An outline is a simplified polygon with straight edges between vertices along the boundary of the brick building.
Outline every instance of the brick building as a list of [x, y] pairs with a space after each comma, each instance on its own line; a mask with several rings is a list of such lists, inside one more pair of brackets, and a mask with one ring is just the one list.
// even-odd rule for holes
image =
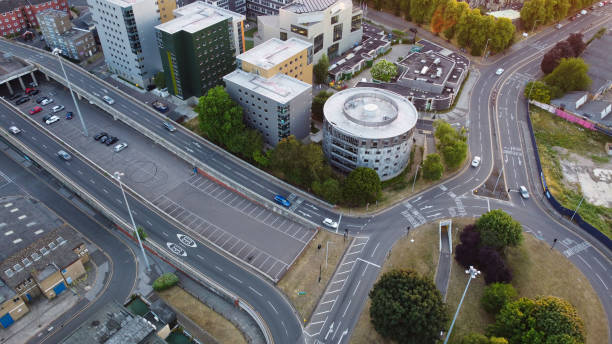
[[52, 0], [48, 1], [42, 0], [31, 0], [27, 1], [21, 0], [2, 0], [0, 3], [0, 35], [5, 36], [23, 32], [26, 28], [37, 28], [38, 24], [36, 16], [38, 13], [47, 9], [54, 9], [69, 12], [69, 9], [67, 0]]

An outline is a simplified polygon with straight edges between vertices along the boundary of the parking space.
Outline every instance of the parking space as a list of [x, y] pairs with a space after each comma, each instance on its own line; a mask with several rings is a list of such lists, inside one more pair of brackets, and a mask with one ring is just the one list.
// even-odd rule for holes
[[[162, 209], [167, 214], [201, 235], [202, 239], [211, 243], [257, 269], [275, 281], [279, 280], [303, 248], [314, 237], [314, 231], [264, 208], [242, 197], [238, 194], [199, 175], [193, 175], [191, 166], [121, 122], [114, 120], [102, 110], [84, 99], [78, 104], [90, 135], [85, 136], [71, 97], [67, 89], [54, 82], [47, 82], [42, 75], [39, 79], [40, 93], [19, 107], [26, 115], [41, 123], [45, 128], [109, 173], [119, 171], [125, 174], [122, 180], [127, 186]], [[61, 118], [57, 123], [47, 125], [42, 122], [42, 117], [49, 114], [54, 105], [62, 105], [66, 108], [56, 114]], [[37, 105], [35, 99], [43, 96], [53, 98], [54, 102], [43, 107], [43, 111], [29, 116], [29, 110]], [[118, 142], [108, 146], [93, 139], [101, 131], [118, 138]], [[128, 148], [116, 153], [112, 146], [122, 142], [128, 143]], [[30, 135], [35, 142], [39, 132], [24, 132], [19, 135]], [[73, 112], [73, 119], [69, 120], [64, 115], [69, 111]], [[92, 187], [96, 188], [95, 181], [91, 178]], [[117, 194], [117, 201], [121, 202], [121, 196]]]

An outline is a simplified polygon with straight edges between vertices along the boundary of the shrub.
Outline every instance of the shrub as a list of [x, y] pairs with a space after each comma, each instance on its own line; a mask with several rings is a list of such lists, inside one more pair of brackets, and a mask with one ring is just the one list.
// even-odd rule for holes
[[167, 289], [177, 284], [179, 280], [177, 276], [175, 274], [171, 273], [167, 273], [162, 275], [155, 280], [153, 284], [153, 289], [156, 291], [162, 291]]
[[518, 294], [512, 285], [504, 283], [496, 283], [489, 284], [485, 289], [484, 294], [481, 299], [481, 304], [486, 311], [491, 314], [497, 314], [506, 303], [513, 301], [517, 298]]

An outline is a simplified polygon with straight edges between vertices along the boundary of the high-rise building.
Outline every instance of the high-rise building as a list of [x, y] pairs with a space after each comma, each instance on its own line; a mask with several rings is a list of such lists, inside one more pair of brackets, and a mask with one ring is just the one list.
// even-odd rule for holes
[[312, 85], [313, 71], [313, 53], [312, 44], [306, 41], [295, 38], [291, 38], [285, 41], [275, 38], [273, 38], [237, 56], [238, 67], [246, 72], [255, 73], [264, 77], [269, 78], [279, 73], [290, 76]]
[[273, 15], [277, 15], [280, 8], [293, 2], [293, 0], [248, 0], [247, 5], [246, 3], [247, 15], [250, 17], [262, 16]]
[[258, 16], [258, 31], [255, 37], [255, 45], [273, 38], [284, 40], [294, 37], [313, 43], [313, 50], [315, 64], [326, 53], [330, 60], [350, 49], [361, 42], [363, 33], [362, 22], [362, 10], [358, 7], [353, 7], [351, 0], [297, 0], [279, 9], [278, 15]]
[[77, 28], [73, 28], [70, 19], [70, 15], [64, 11], [48, 9], [40, 12], [36, 16], [42, 33], [47, 45], [52, 49], [57, 48], [61, 50], [63, 55], [67, 56], [75, 60], [81, 60], [86, 57], [91, 56], [97, 49], [93, 35], [90, 31]]
[[243, 52], [245, 47], [244, 34], [244, 16], [200, 1], [198, 1], [174, 10], [175, 19], [155, 27], [157, 36], [158, 54], [161, 58], [167, 86], [169, 92], [183, 100], [194, 96], [199, 97], [203, 95], [211, 88], [222, 83], [222, 77], [236, 68], [236, 56]]
[[0, 34], [3, 36], [12, 35], [21, 33], [28, 28], [34, 28], [39, 26], [36, 18], [36, 14], [47, 9], [53, 9], [65, 11], [67, 14], [69, 10], [68, 5], [66, 0], [39, 0], [17, 1], [2, 0], [0, 3]]
[[174, 19], [173, 11], [177, 8], [177, 4], [176, 0], [157, 0], [160, 18], [161, 23], [164, 23], [173, 19]]
[[206, 2], [212, 5], [213, 5], [241, 14], [246, 15], [247, 11], [246, 4], [246, 0], [203, 0]]
[[145, 87], [151, 84], [156, 73], [161, 70], [161, 63], [155, 42], [155, 31], [154, 27], [160, 23], [160, 18], [158, 12], [158, 7], [155, 0], [87, 0], [95, 22], [97, 30], [104, 53], [106, 63], [109, 70], [124, 79], [139, 86]]

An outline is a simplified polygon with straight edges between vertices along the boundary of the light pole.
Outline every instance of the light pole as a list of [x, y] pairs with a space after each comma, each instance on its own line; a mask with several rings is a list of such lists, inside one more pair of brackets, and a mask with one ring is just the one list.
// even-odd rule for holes
[[65, 69], [63, 65], [61, 56], [60, 55], [62, 51], [60, 49], [57, 48], [53, 49], [52, 54], [57, 56], [62, 70], [69, 89], [71, 95], [81, 123], [83, 129], [83, 133], [86, 138], [88, 136], [88, 132], [85, 125], [84, 120], [77, 102], [74, 95], [69, 79], [67, 76]]
[[531, 32], [532, 34], [534, 30], [537, 22], [542, 20], [540, 19], [537, 19], [536, 21], [535, 19]]
[[122, 186], [121, 177], [121, 176], [125, 174], [120, 172], [115, 172], [114, 177], [118, 182], [129, 214], [133, 228], [139, 244], [145, 262], [145, 266], [147, 271], [150, 271], [150, 268], [147, 256], [146, 255], [142, 244], [141, 239], [134, 221], [132, 213], [129, 206], [125, 192]]
[[571, 217], [570, 221], [573, 221], [574, 216], [575, 216], [577, 211], [580, 207], [582, 202], [583, 202], [584, 198], [584, 196], [583, 196], [580, 201], [578, 205], [573, 213], [572, 217]]
[[446, 337], [444, 344], [448, 344], [447, 343], [449, 339], [455, 322], [461, 307], [469, 286], [472, 279], [476, 278], [481, 272], [477, 270], [472, 266], [470, 266], [468, 270], [465, 270], [466, 274], [469, 274], [469, 278], [466, 287], [462, 296], [456, 312], [453, 319]]
[[486, 60], [487, 57], [486, 54], [487, 49], [489, 41], [490, 41], [490, 38], [488, 38], [486, 42], [483, 54], [483, 61]]
[[421, 165], [422, 164], [418, 164], [416, 170], [414, 178], [411, 192], [414, 192], [414, 188], [416, 180], [418, 173], [419, 168]]
[[328, 264], [328, 252], [329, 244], [332, 243], [333, 245], [333, 242], [329, 241], [327, 241], [326, 246], [326, 261], [325, 259], [326, 268], [327, 270]]

